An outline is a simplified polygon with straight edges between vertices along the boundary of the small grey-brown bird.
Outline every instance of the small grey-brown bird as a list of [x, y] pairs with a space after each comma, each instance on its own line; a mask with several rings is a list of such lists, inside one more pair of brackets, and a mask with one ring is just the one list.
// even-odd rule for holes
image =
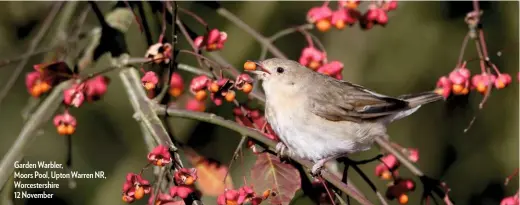
[[393, 121], [403, 118], [417, 111], [421, 105], [443, 99], [443, 97], [433, 92], [427, 92], [411, 95], [406, 95], [394, 98], [371, 91], [359, 85], [336, 79], [314, 71], [294, 61], [276, 58], [272, 58], [262, 61], [253, 61], [256, 65], [256, 70], [250, 71], [257, 75], [262, 81], [262, 86], [266, 96], [265, 115], [267, 120], [282, 142], [278, 143], [276, 149], [279, 154], [298, 157], [313, 161], [314, 165], [311, 170], [311, 174], [317, 175], [327, 161], [358, 152], [370, 149], [376, 137], [383, 137], [387, 139], [386, 126]]

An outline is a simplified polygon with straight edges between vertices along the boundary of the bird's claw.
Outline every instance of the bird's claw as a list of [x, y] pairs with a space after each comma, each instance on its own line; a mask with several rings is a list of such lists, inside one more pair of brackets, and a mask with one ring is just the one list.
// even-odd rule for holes
[[324, 165], [319, 163], [316, 163], [316, 165], [315, 163], [311, 169], [311, 173], [310, 173], [313, 177], [317, 177], [320, 176], [321, 172], [321, 169], [322, 171]]
[[288, 162], [288, 159], [292, 156], [292, 152], [288, 148], [283, 142], [278, 142], [278, 143], [275, 148], [275, 151], [282, 162]]
[[286, 152], [287, 146], [282, 142], [278, 142], [275, 148], [275, 150], [277, 154], [279, 157], [283, 157], [286, 156]]
[[317, 177], [321, 175], [321, 171], [324, 167], [326, 162], [335, 157], [330, 157], [328, 158], [321, 159], [317, 161], [316, 161], [312, 168], [311, 169], [311, 173], [310, 173], [313, 177]]

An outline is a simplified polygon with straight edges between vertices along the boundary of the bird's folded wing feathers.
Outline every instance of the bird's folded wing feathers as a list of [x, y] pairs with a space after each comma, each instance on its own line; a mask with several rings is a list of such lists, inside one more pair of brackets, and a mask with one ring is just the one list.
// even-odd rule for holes
[[311, 89], [306, 92], [312, 92], [307, 100], [308, 105], [310, 110], [316, 115], [332, 121], [352, 121], [359, 122], [365, 120], [376, 119], [388, 116], [410, 108], [407, 101], [402, 100], [379, 94], [366, 89], [361, 86], [344, 81], [335, 80], [333, 81], [318, 81], [327, 83], [324, 87], [329, 88], [326, 90], [319, 90]]

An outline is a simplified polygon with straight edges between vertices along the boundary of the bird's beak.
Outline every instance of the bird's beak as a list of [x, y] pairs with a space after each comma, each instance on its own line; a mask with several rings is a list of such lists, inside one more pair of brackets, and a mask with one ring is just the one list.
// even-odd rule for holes
[[256, 67], [256, 69], [254, 70], [248, 70], [246, 71], [254, 74], [262, 78], [263, 77], [267, 74], [271, 74], [270, 73], [267, 69], [265, 69], [260, 61], [248, 61], [251, 62], [255, 63]]

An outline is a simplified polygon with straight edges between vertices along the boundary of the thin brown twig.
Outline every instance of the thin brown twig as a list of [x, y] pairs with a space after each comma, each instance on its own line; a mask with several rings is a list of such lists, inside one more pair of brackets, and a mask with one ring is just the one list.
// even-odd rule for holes
[[287, 59], [287, 57], [276, 47], [266, 38], [260, 34], [239, 18], [224, 8], [220, 8], [216, 10], [218, 14], [232, 22], [237, 26], [242, 29], [253, 37], [260, 43], [267, 47], [268, 50], [275, 56], [279, 58]]
[[[310, 38], [309, 40], [313, 41], [319, 48], [320, 51], [324, 53], [325, 57], [324, 63], [327, 63], [327, 53], [325, 48], [321, 41], [314, 35], [303, 29], [299, 29], [299, 33], [300, 31], [306, 38]], [[314, 44], [311, 45], [314, 47]]]
[[516, 168], [514, 172], [512, 174], [505, 178], [504, 185], [507, 186], [512, 178], [518, 175], [519, 171], [519, 168]]
[[161, 184], [165, 181], [166, 173], [167, 175], [166, 167], [162, 167], [160, 170], [158, 176], [157, 174], [157, 178], [153, 195], [152, 201], [153, 203], [151, 204], [155, 204], [157, 198], [159, 193], [160, 193]]
[[332, 204], [332, 205], [336, 205], [334, 201], [335, 201], [327, 185], [326, 186], [326, 181], [322, 179], [320, 179], [320, 181], [322, 184]]
[[65, 2], [56, 2], [53, 6], [50, 12], [45, 19], [40, 29], [36, 35], [31, 41], [29, 47], [27, 51], [27, 55], [23, 58], [9, 78], [6, 84], [2, 88], [0, 92], [0, 105], [7, 95], [20, 75], [24, 68], [28, 62], [30, 56], [36, 49], [42, 40], [45, 35], [46, 35], [59, 11]]
[[485, 69], [486, 65], [485, 67], [485, 62], [484, 58], [480, 45], [479, 41], [475, 41], [476, 48], [480, 61], [480, 65], [481, 71], [482, 73], [486, 73]]
[[[85, 6], [85, 7], [82, 12], [81, 12], [77, 21], [76, 22], [76, 29], [74, 33], [72, 33], [72, 39], [79, 39], [80, 34], [81, 36], [81, 31], [89, 13], [91, 8], [90, 6]], [[69, 45], [69, 49], [75, 49], [78, 43], [77, 42], [73, 42], [72, 45]], [[80, 53], [78, 52], [71, 57], [71, 59], [78, 59]]]
[[[277, 32], [273, 35], [268, 38], [269, 42], [270, 40], [272, 44], [273, 43], [280, 38], [285, 36], [296, 32], [299, 30], [310, 30], [314, 28], [314, 25], [312, 24], [303, 24], [305, 25], [296, 26], [287, 28]], [[262, 47], [261, 54], [259, 58], [260, 60], [264, 60], [266, 57], [267, 53], [267, 49], [266, 47], [262, 45]]]
[[[487, 73], [492, 75], [488, 66], [493, 63], [491, 63], [489, 58], [485, 39], [484, 37], [484, 33], [481, 27], [480, 26], [476, 28], [478, 33], [476, 37], [475, 42], [477, 52], [480, 59], [480, 66], [483, 74], [485, 74], [486, 72], [486, 66], [487, 68]], [[487, 81], [488, 87], [486, 92], [483, 98], [479, 104], [479, 109], [483, 109], [485, 103], [489, 97], [491, 93], [492, 87], [493, 86], [488, 77]], [[473, 0], [473, 8], [475, 13], [477, 14], [475, 18], [476, 18], [476, 24], [479, 25], [481, 24], [480, 20], [480, 16], [481, 12], [479, 8], [479, 5], [478, 0]]]
[[[215, 66], [219, 67], [220, 65], [212, 60], [196, 52], [187, 50], [179, 50], [180, 53], [184, 53], [193, 55], [194, 56], [199, 59], [203, 59], [209, 63], [210, 65], [211, 63], [211, 67]], [[218, 76], [218, 75], [214, 73], [214, 77]], [[215, 71], [213, 70], [212, 70], [213, 72]]]
[[[171, 44], [170, 42], [171, 48], [170, 54], [171, 58], [168, 64], [168, 68], [163, 70], [162, 78], [163, 80], [161, 91], [153, 99], [154, 102], [166, 102], [170, 100], [169, 96], [166, 95], [167, 91], [169, 90], [170, 86], [171, 77], [174, 72], [176, 67], [177, 67], [176, 63], [177, 61], [175, 51], [177, 48], [176, 33], [177, 31], [175, 22], [177, 17], [177, 10], [178, 6], [176, 2], [173, 2], [174, 6], [173, 13], [176, 15], [172, 15]], [[160, 36], [158, 40], [159, 43], [163, 43], [166, 30], [166, 4], [167, 3], [163, 2], [162, 25], [161, 32]], [[169, 124], [165, 122], [165, 126], [169, 126]], [[172, 130], [168, 127], [168, 131]]]
[[[486, 92], [483, 98], [479, 104], [479, 109], [483, 109], [484, 105], [487, 101], [488, 100], [491, 93], [493, 87], [493, 83], [488, 79], [487, 78], [488, 83], [487, 87]], [[491, 74], [491, 72], [489, 68], [488, 69], [487, 73]]]
[[468, 32], [465, 36], [463, 40], [463, 42], [460, 50], [458, 59], [457, 61], [457, 65], [455, 69], [457, 68], [461, 65], [463, 58], [467, 45], [467, 43], [469, 39], [470, 35], [469, 34], [469, 30]]
[[479, 28], [478, 35], [478, 37], [480, 44], [481, 45], [484, 58], [485, 61], [489, 61], [488, 50], [487, 52], [487, 47], [484, 35], [483, 29], [481, 28]]
[[[177, 18], [176, 22], [175, 23], [185, 38], [187, 42], [191, 45], [192, 48], [195, 53], [199, 53], [200, 52], [198, 48], [190, 37], [187, 30], [179, 19]], [[211, 66], [209, 66], [203, 63], [202, 59], [198, 56], [196, 56], [197, 61], [200, 67], [208, 67], [208, 69], [212, 72], [214, 76], [217, 76], [215, 72], [212, 70]]]
[[228, 176], [234, 161], [235, 161], [239, 154], [242, 149], [243, 146], [246, 141], [247, 137], [248, 136], [242, 136], [242, 137], [234, 152], [234, 153], [228, 167], [228, 169], [223, 179], [224, 184], [226, 181], [227, 176]]
[[195, 19], [197, 21], [201, 24], [207, 29], [208, 29], [208, 24], [199, 16], [192, 12], [181, 7], [177, 8], [183, 13], [188, 15]]

